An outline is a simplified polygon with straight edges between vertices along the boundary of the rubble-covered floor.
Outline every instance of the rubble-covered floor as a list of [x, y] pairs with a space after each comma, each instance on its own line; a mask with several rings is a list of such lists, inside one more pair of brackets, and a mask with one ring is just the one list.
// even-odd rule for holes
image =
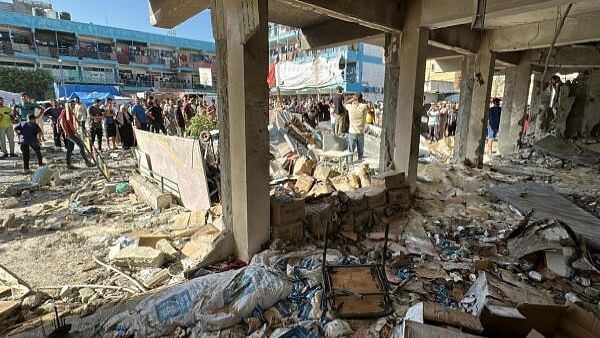
[[[600, 259], [597, 250], [571, 230], [572, 226], [552, 219], [537, 220], [495, 197], [490, 191], [491, 187], [532, 182], [544, 184], [596, 217], [600, 217], [600, 168], [579, 165], [527, 148], [506, 159], [494, 158], [482, 169], [446, 164], [420, 164], [417, 188], [409, 210], [381, 213], [365, 226], [352, 231], [336, 229], [332, 235], [327, 259], [330, 265], [380, 262], [385, 223], [390, 225], [386, 274], [390, 284], [393, 313], [381, 319], [334, 321], [331, 314], [321, 309], [321, 274], [323, 238], [305, 229], [304, 243], [273, 242], [268, 250], [256, 255], [247, 268], [242, 262], [228, 261], [193, 270], [192, 275], [183, 273], [191, 234], [174, 236], [185, 210], [179, 206], [157, 212], [137, 201], [136, 194], [116, 195], [112, 185], [106, 185], [96, 169], [65, 170], [62, 153], [45, 153], [47, 163], [60, 173], [60, 179], [35, 191], [18, 194], [15, 200], [3, 195], [0, 202], [14, 205], [3, 206], [2, 219], [15, 215], [0, 231], [0, 264], [33, 291], [21, 301], [21, 321], [28, 320], [26, 325], [8, 324], [1, 328], [34, 329], [29, 336], [39, 334], [39, 317], [45, 314], [46, 330], [50, 328], [55, 304], [62, 315], [89, 316], [102, 305], [113, 306], [141, 293], [132, 281], [98, 264], [93, 257], [117, 267], [150, 289], [148, 297], [126, 309], [122, 314], [88, 327], [85, 335], [115, 336], [136, 331], [143, 336], [195, 336], [234, 337], [247, 335], [281, 337], [295, 330], [298, 337], [311, 332], [315, 336], [390, 337], [396, 335], [408, 308], [422, 301], [440, 304], [442, 308], [479, 314], [482, 306], [471, 288], [478, 283], [494, 283], [502, 292], [489, 296], [499, 303], [516, 307], [523, 299], [543, 304], [574, 302], [597, 317], [600, 313], [600, 273], [594, 266]], [[151, 256], [137, 268], [134, 263], [118, 264], [118, 251], [130, 247], [141, 231], [145, 233], [160, 231], [167, 233], [175, 259], [152, 268]], [[21, 163], [19, 159], [0, 161], [0, 181], [2, 193], [12, 184], [28, 180], [28, 176], [18, 175]], [[549, 267], [544, 251], [568, 250], [572, 254], [566, 263], [565, 278]], [[110, 167], [119, 169], [117, 177], [133, 169], [133, 158], [126, 151], [107, 152]], [[530, 234], [542, 239], [539, 250], [516, 257], [515, 243], [527, 243]], [[84, 216], [69, 206], [69, 198], [79, 201], [82, 192], [92, 192], [78, 207], [97, 207]], [[169, 273], [154, 285], [146, 286], [148, 278], [164, 269]], [[164, 306], [173, 312], [174, 303], [180, 312], [171, 317], [160, 317], [159, 309]], [[338, 204], [336, 210], [340, 219], [352, 210]], [[482, 334], [462, 323], [450, 325], [472, 333]], [[545, 236], [548, 229], [562, 235], [560, 241]], [[98, 287], [64, 287], [78, 284], [117, 287], [111, 290]], [[590, 265], [570, 266], [584, 257]], [[599, 143], [589, 143], [588, 147], [597, 149]], [[338, 200], [343, 200], [341, 193], [333, 193]]]

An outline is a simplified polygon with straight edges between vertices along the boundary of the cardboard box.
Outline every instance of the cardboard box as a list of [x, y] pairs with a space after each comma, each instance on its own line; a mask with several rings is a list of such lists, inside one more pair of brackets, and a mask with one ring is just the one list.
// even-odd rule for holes
[[[564, 305], [556, 305], [522, 304], [516, 307], [505, 306], [487, 305], [481, 315], [480, 319], [485, 331], [486, 336], [491, 338], [502, 337], [534, 337], [557, 338], [598, 338], [600, 331], [600, 320], [590, 313], [572, 303], [568, 303]], [[532, 330], [538, 332], [532, 334]]]
[[294, 187], [296, 191], [300, 192], [301, 194], [305, 194], [309, 192], [313, 186], [315, 179], [311, 176], [309, 176], [305, 174], [304, 174], [297, 177], [296, 182]]
[[303, 220], [305, 216], [305, 201], [302, 199], [284, 198], [273, 197], [271, 200], [271, 224], [288, 224]]
[[302, 240], [304, 236], [303, 227], [303, 222], [301, 221], [283, 225], [277, 224], [271, 224], [271, 239], [278, 238], [283, 240], [296, 241]]
[[365, 210], [354, 214], [354, 229], [356, 230], [368, 227], [370, 223], [372, 215], [370, 210]]
[[382, 187], [372, 187], [366, 190], [365, 195], [367, 202], [368, 207], [372, 209], [375, 208], [381, 207], [386, 205], [387, 198], [386, 197], [386, 189]]
[[[323, 236], [328, 222], [330, 222], [333, 216], [333, 211], [328, 203], [321, 203], [317, 204], [306, 204], [306, 218], [308, 223], [308, 227], [310, 231], [314, 234], [318, 236]], [[334, 229], [330, 224], [329, 233], [332, 233]]]
[[403, 188], [392, 189], [387, 191], [387, 201], [389, 205], [394, 207], [398, 207], [402, 209], [406, 209], [410, 208], [411, 201], [410, 198], [410, 191], [408, 187], [401, 187]]
[[389, 172], [384, 172], [372, 177], [371, 178], [371, 186], [382, 187], [386, 188], [387, 190], [396, 189], [402, 188], [406, 186], [405, 179], [405, 175], [403, 172], [387, 171]]

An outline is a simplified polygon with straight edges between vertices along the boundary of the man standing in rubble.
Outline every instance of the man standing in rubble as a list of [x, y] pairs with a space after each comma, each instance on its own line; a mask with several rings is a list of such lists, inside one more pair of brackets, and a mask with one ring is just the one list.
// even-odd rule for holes
[[90, 106], [88, 113], [90, 121], [90, 130], [91, 140], [92, 146], [96, 138], [98, 141], [98, 151], [102, 151], [103, 124], [104, 118], [104, 111], [101, 107], [101, 100], [96, 98], [94, 105]]
[[[76, 167], [72, 165], [71, 159], [75, 143], [80, 149], [80, 153], [89, 168], [94, 165], [88, 158], [86, 154], [83, 142], [77, 133], [77, 121], [74, 110], [75, 110], [75, 101], [71, 100], [65, 107], [65, 108], [61, 113], [58, 120], [62, 130], [64, 138], [65, 149], [67, 150], [66, 155], [67, 168], [71, 169], [75, 169]], [[100, 100], [96, 100], [96, 105], [99, 106]]]
[[146, 110], [142, 104], [142, 100], [138, 97], [134, 106], [132, 107], [131, 112], [134, 117], [134, 120], [136, 128], [141, 130], [148, 131], [149, 129], [148, 118], [146, 114]]
[[[0, 96], [0, 145], [3, 153], [2, 158], [6, 158], [10, 155], [12, 157], [16, 156], [15, 153], [15, 147], [13, 126], [13, 122], [14, 114], [13, 110], [8, 107], [4, 106], [4, 99]], [[9, 149], [7, 149], [6, 142], [6, 138], [8, 141]]]
[[488, 125], [487, 146], [488, 154], [492, 156], [494, 141], [496, 140], [499, 129], [500, 124], [501, 112], [502, 108], [500, 106], [501, 99], [497, 98], [493, 98], [493, 105], [489, 111]]
[[343, 88], [340, 86], [338, 86], [334, 95], [333, 103], [334, 107], [332, 120], [332, 124], [334, 132], [339, 135], [342, 134], [347, 133], [349, 128], [349, 119], [348, 112], [344, 105]]
[[88, 109], [86, 105], [82, 102], [81, 102], [79, 97], [75, 97], [75, 101], [76, 103], [75, 108], [75, 112], [76, 118], [78, 121], [79, 127], [82, 134], [85, 129], [85, 123], [87, 122], [88, 118]]
[[43, 116], [50, 116], [51, 120], [51, 123], [53, 134], [54, 145], [59, 148], [62, 147], [61, 138], [61, 134], [60, 127], [58, 123], [58, 118], [60, 114], [63, 109], [57, 100], [52, 100], [52, 105], [43, 111]]
[[354, 94], [353, 98], [345, 105], [345, 109], [349, 118], [348, 138], [348, 151], [352, 153], [352, 155], [348, 155], [348, 162], [349, 164], [353, 162], [353, 155], [356, 149], [358, 153], [358, 160], [362, 162], [364, 151], [364, 133], [366, 121], [366, 117], [368, 110], [368, 105], [362, 100], [362, 94], [358, 93], [359, 94]]

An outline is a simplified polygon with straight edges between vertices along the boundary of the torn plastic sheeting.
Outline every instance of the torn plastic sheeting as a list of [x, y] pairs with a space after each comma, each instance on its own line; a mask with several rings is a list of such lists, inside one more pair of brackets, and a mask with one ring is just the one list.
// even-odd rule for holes
[[130, 310], [117, 315], [108, 320], [102, 327], [106, 335], [125, 336], [132, 334], [142, 337], [153, 337], [162, 336], [170, 333], [178, 327], [190, 327], [194, 326], [202, 332], [209, 331], [216, 331], [231, 327], [248, 317], [256, 307], [269, 308], [282, 299], [288, 297], [292, 290], [291, 283], [262, 267], [251, 265], [245, 268], [201, 277], [180, 285], [169, 288], [149, 297], [138, 304], [134, 310]]

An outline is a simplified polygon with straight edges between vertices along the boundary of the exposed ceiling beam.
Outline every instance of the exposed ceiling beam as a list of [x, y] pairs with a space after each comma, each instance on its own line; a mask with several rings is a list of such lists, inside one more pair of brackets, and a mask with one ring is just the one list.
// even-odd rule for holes
[[178, 25], [199, 13], [208, 8], [210, 4], [211, 0], [179, 0], [175, 1], [171, 0], [149, 0], [149, 16], [150, 22], [153, 26], [170, 29]]
[[402, 7], [402, 2], [397, 0], [377, 0], [376, 6], [372, 0], [354, 0], [350, 1], [346, 0], [275, 0], [288, 5], [310, 11], [318, 14], [327, 16], [341, 20], [356, 23], [369, 28], [389, 32], [401, 32], [404, 19]]
[[333, 19], [324, 23], [302, 29], [302, 33], [300, 39], [302, 49], [317, 49], [328, 48], [365, 40], [382, 34], [379, 30], [368, 28], [355, 23]]
[[[423, 0], [423, 8], [421, 24], [423, 27], [434, 28], [439, 28], [471, 23], [475, 12], [475, 1], [471, 0]], [[586, 1], [584, 0], [487, 0], [486, 12], [486, 16], [490, 17], [492, 16], [497, 17], [508, 16], [548, 8], [559, 5]]]
[[[545, 21], [496, 29], [493, 32], [491, 46], [494, 51], [501, 52], [543, 48], [548, 48], [551, 44], [555, 32], [556, 20]], [[592, 12], [568, 17], [565, 22], [564, 26], [557, 39], [556, 46], [560, 46], [597, 41], [600, 41], [600, 12]]]
[[[476, 55], [480, 47], [481, 36], [480, 32], [472, 30], [466, 25], [462, 25], [460, 26], [448, 27], [440, 29], [430, 30], [429, 45], [440, 48], [450, 50], [456, 53], [464, 55]], [[495, 55], [497, 63], [504, 66], [514, 66], [518, 64], [519, 60], [519, 55], [516, 53], [499, 53]]]
[[[586, 46], [584, 47], [578, 46], [576, 47], [562, 47], [557, 49], [550, 57], [550, 65], [554, 68], [570, 69], [574, 68], [578, 69], [583, 68], [596, 68], [600, 67], [600, 46]], [[532, 64], [539, 65], [544, 65], [548, 50], [535, 50], [530, 53], [531, 57], [530, 57]]]

